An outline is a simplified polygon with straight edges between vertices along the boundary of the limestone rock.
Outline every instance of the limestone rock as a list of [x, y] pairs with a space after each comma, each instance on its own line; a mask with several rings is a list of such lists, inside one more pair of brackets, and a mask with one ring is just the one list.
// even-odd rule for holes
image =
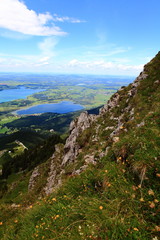
[[120, 96], [118, 92], [116, 93], [115, 93], [107, 103], [107, 104], [104, 105], [100, 110], [100, 115], [102, 115], [106, 112], [109, 111], [116, 106], [117, 106], [117, 105], [119, 101]]
[[144, 126], [145, 124], [145, 122], [143, 121], [139, 124], [137, 124], [137, 126], [138, 128]]
[[47, 179], [47, 181], [46, 185], [43, 190], [44, 190], [45, 194], [48, 195], [55, 189], [59, 186], [61, 185], [61, 178], [64, 173], [64, 169], [61, 169], [62, 158], [63, 152], [63, 146], [62, 144], [59, 144], [55, 145], [55, 151], [51, 159], [50, 164], [49, 171]]
[[119, 141], [119, 137], [113, 137], [113, 142], [117, 143]]
[[90, 164], [96, 165], [96, 162], [94, 158], [94, 155], [87, 155], [84, 157], [85, 161], [85, 162], [87, 165]]
[[40, 174], [39, 171], [39, 167], [36, 167], [33, 171], [29, 181], [28, 190], [28, 191], [32, 191], [34, 188], [36, 184], [37, 178]]
[[66, 141], [66, 143], [64, 147], [64, 151], [65, 153], [63, 159], [62, 165], [64, 165], [69, 162], [73, 162], [76, 156], [78, 155], [80, 147], [79, 146], [77, 142], [77, 137], [86, 129], [90, 127], [92, 123], [98, 117], [95, 115], [89, 115], [88, 112], [84, 112], [80, 114], [80, 116], [73, 121], [71, 122], [70, 127], [70, 135]]

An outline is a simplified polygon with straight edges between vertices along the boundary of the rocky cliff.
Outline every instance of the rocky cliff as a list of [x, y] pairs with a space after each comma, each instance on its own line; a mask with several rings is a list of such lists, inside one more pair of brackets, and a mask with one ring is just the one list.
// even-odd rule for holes
[[[99, 115], [90, 115], [86, 112], [84, 112], [70, 124], [70, 134], [66, 141], [64, 147], [61, 147], [61, 155], [58, 145], [50, 163], [50, 167], [48, 173], [47, 183], [44, 189], [47, 195], [49, 194], [55, 189], [60, 186], [65, 175], [74, 175], [79, 174], [86, 169], [89, 164], [96, 164], [97, 161], [108, 154], [109, 149], [114, 149], [114, 145], [120, 141], [121, 136], [125, 136], [130, 129], [135, 129], [143, 127], [145, 124], [145, 115], [141, 114], [150, 106], [144, 101], [144, 106], [138, 105], [138, 101], [141, 101], [141, 90], [147, 88], [147, 84], [150, 84], [159, 88], [159, 80], [153, 80], [151, 74], [150, 62], [135, 80], [134, 82], [127, 87], [123, 87], [116, 92], [111, 98], [100, 110]], [[127, 155], [125, 147], [120, 150], [122, 156], [119, 157], [120, 153], [115, 153], [117, 161], [126, 161]], [[138, 167], [133, 165], [129, 167], [141, 177], [144, 170], [144, 166]], [[36, 168], [31, 177], [32, 179], [39, 175]], [[34, 184], [30, 184], [29, 188], [33, 188]], [[154, 58], [151, 62], [155, 62]]]

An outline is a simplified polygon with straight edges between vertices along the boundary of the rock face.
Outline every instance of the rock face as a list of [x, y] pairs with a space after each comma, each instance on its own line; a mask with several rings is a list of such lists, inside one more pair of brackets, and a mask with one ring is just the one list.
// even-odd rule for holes
[[[129, 120], [134, 120], [134, 109], [132, 105], [131, 107], [130, 100], [136, 95], [138, 86], [139, 86], [141, 81], [145, 79], [148, 75], [143, 71], [130, 86], [128, 92], [125, 92], [126, 100], [126, 104], [124, 108], [122, 108], [120, 113], [117, 118], [114, 114], [114, 108], [118, 107], [123, 97], [121, 94], [125, 91], [125, 87], [122, 87], [118, 92], [114, 94], [111, 98], [100, 110], [99, 115], [93, 115], [89, 114], [86, 111], [80, 114], [81, 115], [71, 122], [69, 130], [70, 134], [66, 141], [65, 145], [59, 146], [58, 144], [55, 148], [55, 152], [50, 160], [50, 165], [46, 185], [43, 189], [47, 195], [51, 193], [56, 188], [61, 185], [63, 175], [68, 174], [66, 171], [66, 167], [70, 164], [75, 163], [77, 160], [78, 155], [82, 152], [84, 155], [83, 156], [84, 163], [78, 169], [74, 170], [72, 169], [71, 175], [75, 175], [79, 174], [86, 169], [89, 164], [96, 164], [95, 152], [99, 158], [106, 156], [108, 152], [109, 146], [104, 147], [105, 151], [92, 152], [84, 153], [79, 144], [77, 140], [79, 136], [81, 136], [86, 129], [92, 127], [93, 122], [97, 122], [94, 131], [94, 133], [91, 139], [92, 143], [100, 144], [100, 145], [104, 144], [99, 140], [99, 135], [101, 130], [101, 126], [98, 122], [100, 118], [104, 118], [105, 114], [107, 114], [112, 122], [111, 121], [111, 125], [104, 127], [103, 131], [111, 131], [109, 137], [113, 144], [114, 144], [120, 141], [119, 134], [122, 131], [128, 131], [123, 127], [124, 121], [123, 117], [125, 113], [128, 113], [130, 117]], [[34, 190], [35, 182], [39, 175], [38, 166], [33, 172], [29, 182], [29, 191]], [[144, 122], [143, 122], [136, 126], [140, 127], [144, 125]]]
[[100, 115], [102, 115], [106, 112], [109, 111], [117, 105], [119, 101], [120, 96], [119, 93], [115, 93], [107, 103], [107, 104], [104, 105], [100, 110]]
[[86, 129], [90, 127], [92, 123], [97, 117], [96, 115], [89, 115], [88, 112], [84, 112], [80, 114], [80, 116], [73, 121], [71, 122], [70, 127], [70, 135], [66, 141], [66, 143], [64, 147], [64, 151], [65, 153], [63, 158], [62, 165], [64, 165], [67, 163], [73, 162], [77, 155], [78, 155], [80, 147], [77, 142], [77, 137]]
[[39, 171], [39, 167], [36, 167], [33, 171], [29, 181], [28, 190], [28, 191], [32, 191], [34, 188], [36, 184], [37, 178], [40, 174]]
[[61, 177], [65, 170], [61, 169], [61, 164], [63, 153], [63, 145], [61, 144], [59, 144], [55, 146], [55, 151], [51, 159], [50, 163], [49, 172], [48, 174], [46, 186], [45, 185], [44, 189], [43, 189], [46, 195], [49, 195], [53, 190], [54, 189], [60, 185], [61, 185]]
[[141, 80], [143, 80], [148, 76], [145, 72], [141, 72], [140, 74], [131, 85], [131, 89], [128, 93], [129, 98], [130, 97], [133, 97], [136, 93], [137, 92], [137, 88], [139, 85]]
[[[117, 106], [120, 100], [120, 95], [121, 89], [122, 91], [124, 87], [122, 87], [118, 92], [114, 94], [111, 98], [100, 110], [100, 115], [102, 115], [107, 112], [110, 112], [113, 108]], [[141, 80], [143, 80], [149, 75], [147, 74], [143, 71], [143, 72], [140, 73], [140, 74], [131, 85], [131, 89], [129, 90], [128, 95], [129, 97], [133, 97], [136, 93], [137, 92], [137, 88], [139, 85]]]

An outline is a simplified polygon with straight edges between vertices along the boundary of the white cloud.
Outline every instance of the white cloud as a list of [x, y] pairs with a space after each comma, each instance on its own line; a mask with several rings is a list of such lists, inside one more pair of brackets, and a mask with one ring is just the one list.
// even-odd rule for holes
[[41, 52], [40, 55], [37, 55], [37, 59], [35, 60], [36, 64], [36, 66], [45, 65], [49, 65], [52, 61], [54, 56], [55, 58], [56, 54], [55, 47], [57, 45], [58, 41], [58, 39], [54, 37], [48, 37], [43, 40], [43, 41], [38, 44], [38, 46]]
[[[27, 8], [27, 7], [22, 1], [18, 0], [0, 0], [0, 27], [6, 29], [7, 29], [25, 34], [37, 36], [61, 36], [67, 34], [60, 29], [60, 28], [54, 25], [53, 24], [54, 19], [50, 13], [38, 14], [34, 11]], [[46, 25], [52, 21], [52, 26], [50, 26]]]
[[52, 64], [55, 56], [57, 55], [55, 50], [55, 46], [56, 46], [58, 42], [58, 38], [56, 37], [45, 37], [43, 41], [38, 44], [39, 50], [40, 48], [40, 53], [36, 55], [13, 55], [0, 53], [0, 58], [1, 68], [6, 67], [4, 66], [8, 67], [9, 70], [11, 66], [14, 68], [14, 66], [16, 67], [20, 66], [25, 68], [23, 69], [27, 71], [31, 66], [41, 67], [39, 66], [46, 66]]
[[58, 39], [54, 37], [48, 37], [46, 38], [41, 42], [38, 44], [38, 46], [44, 56], [45, 55], [51, 56], [55, 55], [53, 49], [54, 51], [54, 49], [58, 42]]
[[67, 17], [69, 16], [60, 17], [56, 14], [54, 14], [53, 19], [53, 21], [58, 22], [65, 22], [78, 23], [82, 23], [87, 21], [77, 19], [75, 18]]
[[76, 59], [72, 59], [72, 60], [68, 62], [67, 67], [71, 68], [72, 70], [77, 68], [78, 69], [82, 71], [86, 71], [86, 70], [91, 73], [96, 73], [94, 72], [105, 74], [125, 74], [123, 75], [138, 74], [143, 69], [143, 65], [137, 65], [121, 64], [117, 62], [107, 61], [102, 60], [96, 61], [80, 61]]
[[5, 61], [5, 59], [4, 58], [0, 58], [0, 63], [4, 63]]

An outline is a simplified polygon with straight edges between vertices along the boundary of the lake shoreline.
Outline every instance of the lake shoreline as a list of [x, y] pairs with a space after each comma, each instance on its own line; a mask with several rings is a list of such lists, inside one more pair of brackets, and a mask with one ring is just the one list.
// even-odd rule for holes
[[73, 112], [85, 109], [85, 107], [79, 104], [77, 104], [71, 101], [61, 101], [57, 103], [48, 103], [40, 104], [25, 108], [18, 110], [12, 112], [13, 115], [20, 116], [32, 116], [30, 115], [38, 116], [44, 113], [50, 112], [53, 113], [63, 114], [71, 112]]

